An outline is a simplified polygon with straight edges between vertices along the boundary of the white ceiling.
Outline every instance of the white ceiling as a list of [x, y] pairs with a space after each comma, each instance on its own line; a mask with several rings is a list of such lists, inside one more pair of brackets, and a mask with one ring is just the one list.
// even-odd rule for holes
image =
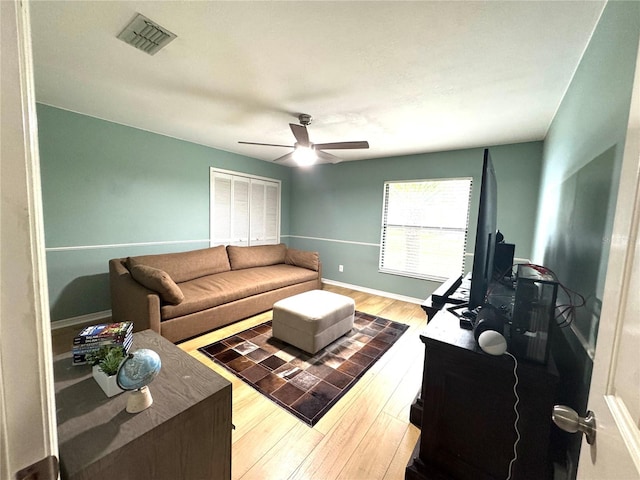
[[[268, 161], [289, 152], [286, 148], [239, 145], [238, 140], [293, 145], [294, 139], [288, 126], [303, 112], [315, 117], [309, 129], [313, 143], [369, 140], [370, 150], [332, 150], [344, 160], [355, 160], [538, 140], [543, 138], [570, 82], [604, 6], [604, 1], [546, 1], [292, 1], [145, 1], [34, 1], [31, 6], [36, 98], [38, 102]], [[153, 57], [115, 38], [138, 11], [178, 36]]]

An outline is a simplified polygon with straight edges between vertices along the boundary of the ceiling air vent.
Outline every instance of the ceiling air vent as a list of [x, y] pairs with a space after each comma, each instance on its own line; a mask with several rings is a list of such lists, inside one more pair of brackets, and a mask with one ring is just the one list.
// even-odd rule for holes
[[117, 37], [130, 45], [151, 55], [153, 55], [174, 39], [176, 35], [147, 18], [141, 14], [137, 14], [135, 18], [129, 23]]

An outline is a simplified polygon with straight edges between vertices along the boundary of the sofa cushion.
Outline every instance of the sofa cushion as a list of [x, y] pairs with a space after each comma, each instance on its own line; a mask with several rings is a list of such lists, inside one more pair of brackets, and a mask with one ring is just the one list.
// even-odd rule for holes
[[289, 248], [288, 248], [286, 253], [285, 262], [287, 264], [309, 269], [314, 271], [318, 271], [319, 267], [319, 256], [318, 252], [305, 251]]
[[161, 310], [162, 321], [193, 313], [251, 296], [303, 282], [317, 280], [319, 274], [310, 270], [289, 265], [279, 264], [270, 266], [230, 271], [200, 278], [179, 284], [185, 296], [185, 300], [179, 305], [162, 305]]
[[158, 293], [165, 302], [176, 305], [181, 303], [184, 299], [184, 295], [181, 290], [165, 271], [144, 265], [134, 265], [130, 271], [133, 278], [145, 287]]
[[272, 245], [250, 246], [246, 247], [242, 246], [227, 246], [227, 252], [232, 270], [237, 270], [256, 267], [266, 266], [285, 263], [285, 257], [287, 248], [285, 244], [281, 243], [282, 244]]
[[153, 255], [146, 255], [127, 258], [127, 266], [129, 270], [136, 265], [145, 265], [165, 271], [176, 283], [184, 282], [189, 280], [230, 270], [230, 266], [226, 251], [225, 246], [219, 246], [210, 248], [188, 251], [184, 252]]

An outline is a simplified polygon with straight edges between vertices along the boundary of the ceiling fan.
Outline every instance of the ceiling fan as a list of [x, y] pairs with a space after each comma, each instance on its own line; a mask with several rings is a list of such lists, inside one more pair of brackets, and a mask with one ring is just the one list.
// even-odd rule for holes
[[276, 162], [292, 159], [299, 165], [303, 166], [312, 164], [319, 160], [323, 160], [332, 163], [337, 163], [343, 161], [338, 157], [324, 151], [324, 150], [343, 149], [360, 149], [369, 148], [368, 141], [352, 141], [315, 144], [310, 141], [307, 126], [311, 124], [312, 119], [311, 115], [301, 113], [298, 117], [300, 124], [289, 124], [296, 141], [294, 145], [286, 145], [239, 141], [238, 143], [243, 144], [282, 147], [293, 148], [294, 150], [274, 160]]

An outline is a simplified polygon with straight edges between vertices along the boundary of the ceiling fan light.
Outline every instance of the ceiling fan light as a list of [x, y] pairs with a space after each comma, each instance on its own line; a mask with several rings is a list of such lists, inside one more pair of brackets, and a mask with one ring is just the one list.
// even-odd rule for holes
[[300, 166], [308, 166], [314, 164], [318, 158], [316, 153], [314, 149], [307, 147], [297, 146], [293, 152], [292, 156], [295, 162]]

